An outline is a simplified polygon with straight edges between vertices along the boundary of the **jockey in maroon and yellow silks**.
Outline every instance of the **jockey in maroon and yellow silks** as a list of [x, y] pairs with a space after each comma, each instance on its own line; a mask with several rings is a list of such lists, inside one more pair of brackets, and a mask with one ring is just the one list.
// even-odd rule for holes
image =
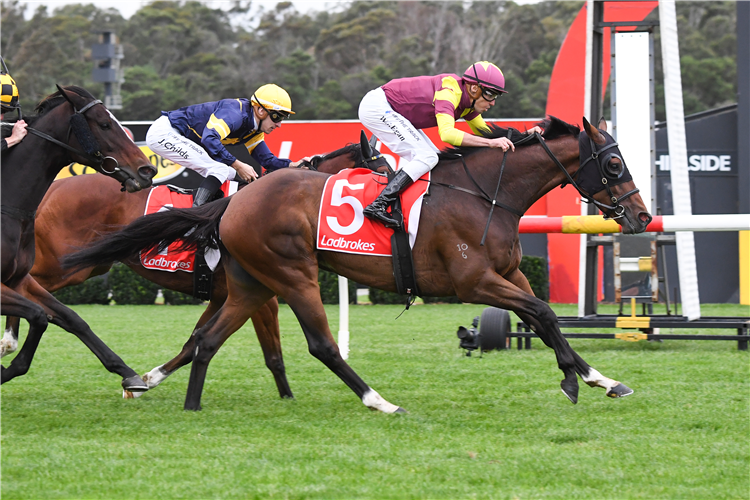
[[463, 79], [454, 74], [444, 74], [433, 76], [425, 76], [392, 80], [382, 87], [391, 107], [409, 121], [418, 129], [423, 129], [437, 126], [441, 140], [455, 146], [461, 146], [465, 133], [454, 126], [457, 119], [464, 118], [476, 136], [480, 130], [488, 130], [487, 126], [481, 115], [473, 107], [473, 99], [462, 88]]
[[[480, 115], [492, 107], [497, 98], [506, 92], [504, 75], [496, 65], [486, 61], [480, 61], [470, 66], [461, 77], [454, 74], [445, 74], [397, 79], [369, 92], [360, 103], [359, 116], [362, 123], [372, 132], [395, 154], [401, 157], [398, 172], [381, 193], [363, 212], [367, 217], [380, 220], [388, 226], [400, 225], [387, 210], [402, 190], [434, 167], [438, 161], [438, 151], [422, 129], [438, 126], [441, 140], [455, 146], [490, 147], [501, 148], [505, 151], [514, 148], [513, 143], [506, 137], [493, 138], [485, 137], [482, 132], [489, 129]], [[465, 133], [455, 127], [456, 120], [463, 118], [469, 125], [473, 133]]]

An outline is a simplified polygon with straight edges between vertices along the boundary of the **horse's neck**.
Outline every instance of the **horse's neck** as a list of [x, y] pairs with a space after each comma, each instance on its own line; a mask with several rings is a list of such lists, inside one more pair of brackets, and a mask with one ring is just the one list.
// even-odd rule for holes
[[[2, 166], [2, 205], [34, 211], [38, 206], [46, 192], [61, 169], [65, 167], [70, 161], [69, 155], [63, 148], [33, 134], [29, 132], [23, 141], [9, 149], [3, 157]], [[66, 141], [65, 133], [66, 127], [58, 125], [62, 120], [55, 117], [56, 108], [46, 116], [36, 121], [35, 128], [61, 141]]]
[[[561, 185], [568, 178], [556, 162], [546, 153], [541, 145], [534, 145], [511, 154], [520, 155], [514, 159], [510, 170], [513, 175], [504, 176], [501, 191], [508, 196], [515, 198], [516, 203], [523, 204], [518, 208], [525, 212], [537, 201], [554, 188]], [[573, 138], [566, 138], [547, 143], [548, 148], [565, 168], [568, 173], [572, 175], [577, 167], [579, 155], [577, 139]], [[518, 154], [525, 150], [526, 152], [524, 156]]]

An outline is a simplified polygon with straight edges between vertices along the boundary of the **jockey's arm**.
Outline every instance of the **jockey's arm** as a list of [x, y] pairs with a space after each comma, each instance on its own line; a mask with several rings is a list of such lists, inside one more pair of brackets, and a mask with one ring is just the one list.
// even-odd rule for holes
[[274, 171], [283, 168], [289, 167], [292, 162], [288, 159], [281, 159], [276, 157], [270, 150], [264, 141], [259, 141], [250, 151], [251, 155], [268, 171]]

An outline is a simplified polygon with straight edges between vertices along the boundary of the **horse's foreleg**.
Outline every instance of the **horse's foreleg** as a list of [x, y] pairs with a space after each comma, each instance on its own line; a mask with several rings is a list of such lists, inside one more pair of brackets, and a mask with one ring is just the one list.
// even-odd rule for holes
[[[633, 393], [632, 389], [619, 382], [604, 376], [585, 362], [574, 350], [573, 353], [576, 372], [580, 375], [583, 381], [592, 387], [603, 387], [606, 391], [606, 395], [610, 397], [621, 397], [629, 395]], [[533, 291], [527, 279], [520, 270], [516, 269], [514, 272], [507, 276], [507, 279], [522, 290], [533, 295]], [[526, 319], [522, 318], [531, 326], [532, 317]], [[557, 327], [557, 321], [555, 321], [555, 327]]]
[[48, 325], [47, 315], [42, 307], [34, 303], [16, 291], [2, 284], [0, 291], [0, 311], [1, 315], [23, 317], [29, 322], [29, 330], [24, 343], [20, 351], [12, 361], [7, 369], [3, 365], [0, 369], [0, 384], [4, 384], [16, 377], [27, 373], [42, 336]]
[[8, 316], [6, 319], [6, 327], [4, 331], [3, 337], [0, 341], [0, 358], [17, 350], [18, 342], [18, 337], [20, 326], [20, 317]]
[[131, 368], [100, 339], [91, 330], [87, 323], [80, 318], [75, 312], [57, 300], [30, 277], [26, 287], [26, 293], [42, 306], [49, 316], [49, 321], [75, 335], [93, 352], [108, 371], [122, 376], [122, 387], [127, 390], [134, 391], [146, 391], [148, 387], [137, 373]]
[[280, 332], [278, 320], [278, 300], [274, 297], [265, 304], [255, 313], [251, 317], [260, 344], [264, 355], [266, 365], [273, 375], [280, 395], [283, 398], [293, 399], [293, 395], [287, 380], [280, 341]]
[[[462, 281], [463, 286], [457, 288], [459, 298], [465, 302], [481, 303], [514, 311], [523, 320], [532, 328], [547, 346], [554, 350], [558, 365], [565, 377], [561, 383], [561, 388], [564, 394], [575, 404], [578, 397], [578, 381], [576, 375], [576, 358], [572, 349], [558, 328], [556, 316], [547, 303], [528, 293], [524, 288], [530, 289], [528, 282], [519, 271], [503, 277], [488, 268], [477, 281], [466, 276]], [[517, 286], [511, 279], [519, 283], [521, 287]]]

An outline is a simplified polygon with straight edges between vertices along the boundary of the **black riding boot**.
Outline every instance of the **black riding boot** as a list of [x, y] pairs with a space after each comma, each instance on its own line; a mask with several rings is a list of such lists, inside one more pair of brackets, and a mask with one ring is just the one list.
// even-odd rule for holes
[[197, 207], [202, 205], [211, 200], [216, 192], [218, 191], [222, 184], [216, 177], [210, 175], [204, 179], [193, 195], [194, 198], [192, 207]]
[[363, 210], [364, 215], [372, 219], [376, 219], [381, 221], [388, 227], [397, 227], [401, 224], [386, 211], [398, 198], [399, 193], [414, 182], [411, 178], [404, 170], [399, 170], [394, 177], [374, 201]]

